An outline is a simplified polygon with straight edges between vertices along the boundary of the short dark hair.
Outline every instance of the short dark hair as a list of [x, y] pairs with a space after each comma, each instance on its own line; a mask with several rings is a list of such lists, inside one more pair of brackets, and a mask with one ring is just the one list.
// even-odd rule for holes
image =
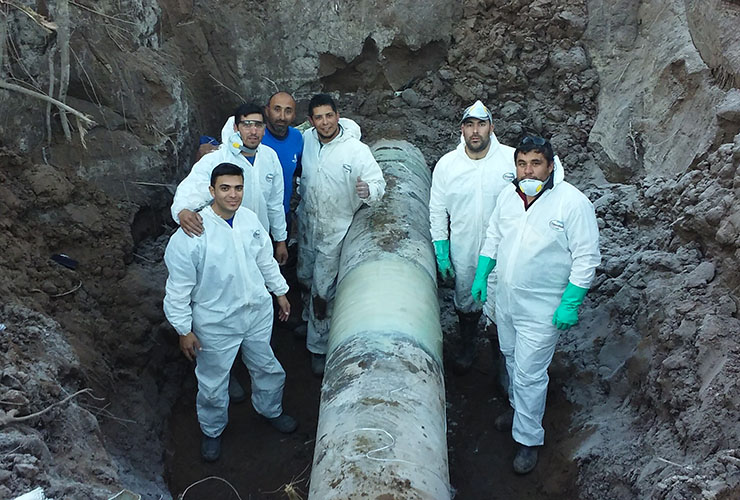
[[243, 172], [241, 168], [231, 163], [221, 163], [214, 168], [211, 174], [210, 183], [211, 187], [216, 187], [216, 182], [218, 177], [222, 176], [231, 175], [239, 176], [244, 178]]
[[538, 136], [528, 135], [523, 137], [516, 148], [514, 154], [515, 163], [520, 153], [527, 153], [532, 151], [540, 153], [544, 156], [548, 163], [552, 163], [554, 160], [554, 152], [551, 144], [548, 140]]
[[235, 124], [239, 125], [238, 124], [242, 116], [246, 116], [250, 114], [258, 114], [262, 116], [263, 121], [265, 120], [264, 111], [263, 107], [259, 106], [253, 102], [247, 102], [243, 103], [236, 108], [234, 112], [234, 118]]
[[334, 100], [331, 96], [327, 94], [321, 93], [313, 96], [309, 102], [308, 109], [308, 115], [313, 117], [313, 112], [315, 108], [324, 105], [329, 105], [335, 113], [338, 109]]

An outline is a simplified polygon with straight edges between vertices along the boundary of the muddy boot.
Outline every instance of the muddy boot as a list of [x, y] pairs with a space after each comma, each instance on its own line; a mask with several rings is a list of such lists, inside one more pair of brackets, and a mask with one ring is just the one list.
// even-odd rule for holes
[[505, 358], [500, 349], [498, 337], [497, 327], [495, 323], [490, 323], [486, 329], [486, 333], [492, 348], [492, 352], [494, 384], [500, 390], [503, 395], [508, 395], [509, 381]]
[[475, 312], [465, 313], [457, 311], [459, 322], [459, 350], [453, 361], [453, 372], [457, 375], [462, 375], [469, 372], [475, 359], [477, 347], [478, 327], [481, 312]]
[[311, 353], [311, 369], [313, 374], [318, 377], [323, 377], [324, 371], [325, 370], [326, 356], [325, 354], [321, 354]]
[[271, 426], [280, 432], [286, 434], [294, 432], [297, 428], [298, 425], [296, 420], [292, 417], [285, 414], [286, 413], [282, 413], [278, 417], [270, 418], [265, 418], [270, 424]]
[[520, 445], [513, 462], [513, 468], [516, 473], [522, 475], [531, 472], [536, 466], [538, 458], [538, 446], [532, 446]]
[[513, 424], [514, 412], [513, 408], [509, 407], [505, 412], [496, 417], [494, 421], [494, 428], [501, 432], [511, 432]]
[[204, 461], [209, 462], [213, 462], [217, 460], [220, 456], [220, 452], [221, 448], [220, 443], [220, 436], [216, 437], [211, 437], [203, 435], [202, 439], [201, 448], [201, 455]]

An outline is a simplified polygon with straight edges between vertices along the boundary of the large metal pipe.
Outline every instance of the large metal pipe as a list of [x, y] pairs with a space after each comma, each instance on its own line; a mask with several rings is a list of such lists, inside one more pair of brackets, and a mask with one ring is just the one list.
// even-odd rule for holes
[[409, 143], [401, 141], [380, 141], [372, 149], [388, 184], [381, 206], [358, 210], [343, 246], [329, 341], [329, 350], [322, 388], [320, 412], [311, 478], [309, 498], [314, 500], [351, 499], [423, 499], [446, 500], [451, 498], [447, 457], [444, 382], [442, 364], [442, 336], [436, 287], [436, 267], [429, 233], [428, 204], [431, 175], [420, 151]]

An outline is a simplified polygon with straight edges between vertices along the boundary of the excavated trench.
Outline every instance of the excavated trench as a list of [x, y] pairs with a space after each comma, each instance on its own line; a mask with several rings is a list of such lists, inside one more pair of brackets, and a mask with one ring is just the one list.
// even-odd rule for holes
[[[187, 490], [186, 498], [238, 498], [225, 479], [245, 498], [288, 498], [288, 486], [305, 493], [315, 438], [320, 382], [311, 375], [304, 343], [278, 324], [273, 335], [274, 349], [287, 371], [284, 405], [300, 422], [297, 433], [283, 437], [264, 424], [247, 403], [232, 406], [221, 461], [207, 466], [200, 460], [194, 376], [160, 310], [166, 273], [161, 258], [173, 225], [168, 213], [173, 184], [185, 175], [199, 133], [216, 134], [236, 99], [233, 89], [262, 101], [274, 90], [271, 81], [296, 91], [300, 119], [310, 96], [319, 89], [336, 92], [342, 114], [358, 120], [366, 143], [385, 137], [408, 140], [421, 148], [430, 167], [457, 143], [460, 109], [479, 97], [493, 109], [498, 139], [512, 145], [528, 130], [550, 137], [566, 168], [567, 178], [593, 200], [601, 232], [602, 264], [582, 310], [581, 324], [562, 337], [551, 368], [545, 424], [546, 442], [536, 471], [522, 478], [511, 472], [512, 439], [493, 430], [492, 420], [507, 404], [494, 383], [490, 345], [483, 339], [472, 373], [446, 377], [450, 479], [459, 499], [631, 498], [727, 500], [740, 497], [740, 332], [737, 261], [740, 256], [740, 97], [736, 23], [740, 14], [736, 1], [663, 0], [659, 2], [500, 0], [375, 5], [346, 9], [343, 2], [306, 4], [301, 10], [288, 0], [276, 0], [274, 13], [254, 1], [241, 11], [233, 1], [207, 7], [175, 0], [131, 4], [131, 13], [121, 11], [120, 2], [98, 2], [108, 18], [74, 4], [73, 66], [67, 103], [94, 116], [100, 125], [85, 136], [87, 150], [65, 140], [54, 114], [51, 143], [45, 146], [38, 102], [1, 90], [0, 209], [0, 370], [0, 498], [12, 498], [41, 485], [49, 498], [108, 498], [125, 487], [148, 500], [173, 497]], [[10, 9], [2, 77], [46, 87], [49, 55], [56, 42], [19, 11]], [[439, 294], [446, 347], [455, 336], [450, 287], [442, 286]], [[262, 35], [239, 41], [231, 37], [240, 18]], [[44, 15], [55, 16], [55, 2], [36, 2]], [[49, 258], [63, 253], [78, 264], [70, 267]], [[246, 369], [237, 363], [237, 376], [247, 385]], [[43, 414], [20, 422], [13, 419], [47, 409]], [[87, 387], [66, 404], [51, 406]], [[288, 68], [280, 60], [287, 54], [295, 63]]]

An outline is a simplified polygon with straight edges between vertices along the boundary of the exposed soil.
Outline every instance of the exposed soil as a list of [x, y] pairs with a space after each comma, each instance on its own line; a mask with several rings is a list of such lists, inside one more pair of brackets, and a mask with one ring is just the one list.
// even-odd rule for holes
[[[286, 498], [281, 486], [309, 476], [320, 384], [310, 374], [305, 346], [279, 327], [274, 336], [275, 349], [288, 374], [284, 406], [301, 420], [297, 434], [281, 437], [261, 421], [247, 403], [233, 407], [221, 462], [207, 467], [199, 461], [192, 367], [183, 359], [161, 309], [165, 276], [161, 253], [174, 226], [167, 214], [173, 187], [189, 169], [199, 133], [215, 134], [242, 94], [263, 101], [277, 86], [295, 91], [301, 118], [309, 96], [320, 89], [336, 93], [342, 114], [358, 120], [368, 143], [382, 137], [407, 139], [422, 150], [430, 166], [459, 140], [457, 122], [461, 109], [478, 97], [492, 107], [499, 139], [512, 145], [527, 130], [550, 137], [566, 168], [566, 177], [593, 200], [601, 233], [602, 264], [581, 312], [581, 323], [562, 337], [552, 366], [545, 423], [547, 435], [537, 470], [524, 478], [512, 475], [512, 439], [493, 430], [492, 419], [506, 406], [493, 384], [490, 350], [485, 346], [472, 374], [447, 379], [449, 463], [456, 498], [740, 499], [740, 267], [740, 99], [737, 30], [740, 8], [735, 1], [450, 0], [368, 2], [349, 9], [347, 2], [225, 2], [82, 0], [71, 4], [70, 81], [67, 103], [96, 118], [83, 149], [78, 135], [66, 142], [56, 110], [50, 115], [51, 137], [47, 144], [46, 103], [0, 88], [0, 325], [0, 416], [0, 498], [13, 498], [40, 485], [50, 499], [107, 498], [125, 487], [149, 499], [170, 498], [205, 476], [228, 478], [244, 498]], [[8, 2], [0, 6], [0, 80], [48, 90], [51, 58], [58, 90], [61, 40]], [[190, 489], [186, 498], [228, 498], [228, 487], [213, 480]], [[59, 23], [58, 1], [15, 1]], [[441, 289], [443, 329], [450, 340], [454, 334], [448, 289]], [[73, 270], [49, 258], [60, 253], [77, 262]], [[48, 409], [44, 414], [20, 421], [11, 420]], [[63, 405], [49, 406], [89, 387]], [[233, 37], [247, 25], [250, 37]]]

